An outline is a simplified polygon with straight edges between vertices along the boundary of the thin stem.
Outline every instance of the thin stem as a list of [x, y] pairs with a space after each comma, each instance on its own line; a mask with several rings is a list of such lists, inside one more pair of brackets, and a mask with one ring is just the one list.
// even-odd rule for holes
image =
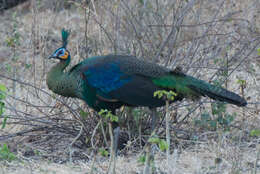
[[109, 122], [109, 132], [111, 141], [110, 148], [110, 155], [109, 166], [107, 172], [107, 174], [109, 174], [111, 169], [111, 165], [113, 165], [112, 169], [112, 173], [115, 174], [115, 170], [116, 164], [115, 165], [116, 161], [115, 153], [114, 142], [115, 144], [114, 140], [114, 136], [113, 133], [112, 124], [113, 123]]
[[169, 102], [167, 99], [166, 104], [166, 141], [168, 145], [168, 147], [166, 151], [167, 159], [168, 174], [169, 172], [170, 174], [170, 124], [169, 126], [170, 119], [169, 106]]
[[145, 148], [145, 155], [146, 153], [145, 160], [145, 166], [143, 172], [143, 174], [150, 174], [151, 173], [150, 170], [151, 156], [151, 146], [149, 143]]

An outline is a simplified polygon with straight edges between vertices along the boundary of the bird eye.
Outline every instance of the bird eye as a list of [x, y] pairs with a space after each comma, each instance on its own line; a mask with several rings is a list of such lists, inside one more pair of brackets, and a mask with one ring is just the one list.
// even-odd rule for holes
[[58, 55], [60, 55], [64, 54], [64, 50], [60, 50], [58, 53]]

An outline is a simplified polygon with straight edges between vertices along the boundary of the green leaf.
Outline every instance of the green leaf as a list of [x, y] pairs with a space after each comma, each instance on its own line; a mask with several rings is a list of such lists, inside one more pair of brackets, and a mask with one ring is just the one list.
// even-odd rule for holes
[[174, 91], [159, 90], [154, 92], [154, 97], [156, 97], [160, 99], [161, 98], [164, 96], [168, 99], [167, 100], [173, 101], [175, 97], [176, 95], [177, 97], [177, 93], [173, 92]]
[[86, 119], [89, 114], [86, 112], [82, 110], [81, 109], [79, 113], [80, 115], [83, 119]]
[[[5, 95], [6, 97], [5, 93], [7, 90], [6, 86], [2, 84], [0, 84], [0, 100], [1, 100], [5, 99]], [[1, 114], [0, 113], [0, 115], [1, 115]]]
[[230, 46], [227, 46], [226, 49], [227, 53], [231, 48]]
[[32, 64], [25, 64], [25, 68], [28, 69], [32, 67]]
[[7, 144], [6, 143], [4, 144], [3, 145], [1, 149], [1, 152], [5, 152], [9, 151]]
[[163, 151], [167, 150], [169, 146], [165, 140], [160, 140], [159, 143], [159, 147], [161, 151]]
[[106, 110], [108, 109], [102, 109], [97, 113], [100, 115], [106, 118], [107, 119], [109, 119], [111, 121], [118, 122], [118, 117], [117, 116], [112, 114], [111, 111]]
[[0, 84], [0, 91], [6, 92], [7, 90], [6, 86], [2, 84]]
[[218, 113], [218, 111], [216, 107], [212, 107], [212, 115], [217, 115]]
[[109, 155], [108, 151], [103, 148], [100, 148], [99, 151], [100, 155], [106, 157]]
[[2, 129], [4, 129], [6, 127], [7, 117], [8, 116], [5, 116], [2, 124]]
[[152, 137], [148, 139], [148, 141], [149, 143], [158, 144], [161, 151], [166, 151], [164, 150], [168, 149], [168, 145], [166, 141], [157, 137]]
[[239, 85], [244, 86], [246, 85], [246, 80], [238, 79], [237, 82]]
[[158, 97], [160, 99], [162, 97], [163, 93], [164, 90], [159, 90], [154, 92], [154, 97]]
[[3, 144], [1, 148], [0, 146], [0, 160], [6, 160], [11, 161], [16, 159], [17, 157], [11, 152], [10, 151], [7, 145], [8, 144]]
[[257, 55], [259, 55], [260, 57], [260, 48], [258, 48], [257, 51]]
[[98, 113], [98, 114], [103, 116], [103, 115], [107, 113], [109, 111], [106, 109], [101, 109]]
[[217, 64], [220, 60], [220, 58], [216, 58], [215, 60], [214, 58], [214, 64]]
[[143, 155], [139, 157], [138, 162], [144, 164], [146, 159], [144, 155]]
[[260, 129], [254, 129], [250, 131], [250, 136], [254, 136], [259, 137], [260, 135]]
[[150, 143], [159, 144], [160, 140], [158, 137], [152, 137], [148, 139], [149, 144]]
[[118, 122], [119, 118], [118, 117], [111, 114], [110, 119], [110, 121], [114, 122]]
[[1, 93], [1, 90], [0, 93], [0, 100], [1, 100], [5, 99], [5, 95]]
[[4, 109], [5, 103], [0, 101], [0, 118], [4, 112]]

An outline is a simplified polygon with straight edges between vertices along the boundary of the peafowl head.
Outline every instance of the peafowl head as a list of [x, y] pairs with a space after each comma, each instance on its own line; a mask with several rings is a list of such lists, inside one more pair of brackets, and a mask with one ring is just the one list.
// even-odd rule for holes
[[48, 58], [55, 58], [61, 60], [68, 60], [70, 58], [70, 54], [68, 50], [66, 48], [62, 47], [60, 48], [59, 48]]
[[66, 48], [68, 42], [68, 38], [70, 33], [68, 30], [62, 29], [61, 33], [62, 37], [62, 44], [63, 44], [61, 48], [59, 48], [55, 51], [54, 52], [50, 57], [49, 55], [49, 58], [53, 58], [58, 59], [62, 61], [70, 60], [70, 54], [68, 50]]

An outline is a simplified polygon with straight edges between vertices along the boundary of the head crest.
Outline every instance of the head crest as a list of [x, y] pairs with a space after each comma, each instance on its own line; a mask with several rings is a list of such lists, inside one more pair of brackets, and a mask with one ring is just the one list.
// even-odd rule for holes
[[69, 30], [65, 30], [63, 27], [61, 34], [62, 34], [62, 43], [64, 48], [66, 48], [68, 42], [68, 38], [70, 34], [70, 31]]

